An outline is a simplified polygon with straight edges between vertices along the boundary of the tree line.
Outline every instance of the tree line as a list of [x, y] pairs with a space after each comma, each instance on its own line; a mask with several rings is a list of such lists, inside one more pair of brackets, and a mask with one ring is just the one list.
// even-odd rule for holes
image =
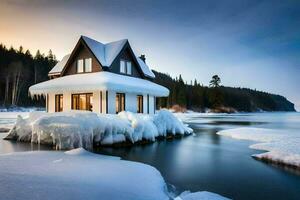
[[50, 49], [47, 55], [45, 55], [38, 50], [34, 56], [33, 56], [29, 50], [24, 50], [21, 45], [18, 50], [11, 47], [8, 49], [4, 44], [0, 44], [0, 107], [19, 106], [44, 106], [45, 100], [42, 98], [38, 100], [29, 98], [28, 90], [30, 86], [43, 81], [48, 80], [48, 73], [53, 67], [57, 62], [57, 60]]
[[[171, 108], [175, 106], [185, 109], [191, 109], [197, 111], [204, 111], [208, 108], [213, 109], [217, 111], [225, 108], [229, 111], [245, 111], [247, 112], [263, 110], [268, 111], [294, 111], [294, 105], [282, 96], [244, 88], [235, 88], [222, 86], [220, 77], [217, 75], [213, 76], [208, 86], [204, 86], [196, 80], [188, 84], [183, 79], [181, 75], [173, 79], [170, 75], [154, 71], [156, 77], [153, 81], [170, 89], [170, 95], [166, 98], [158, 98], [156, 102], [158, 107], [166, 107]], [[19, 106], [45, 106], [45, 98], [35, 99], [30, 98], [28, 92], [29, 87], [37, 83], [49, 80], [48, 73], [55, 65], [58, 62], [50, 49], [47, 55], [43, 54], [38, 50], [33, 57], [29, 50], [24, 50], [21, 45], [19, 49], [9, 48], [0, 43], [0, 107]]]
[[206, 111], [206, 109], [210, 109], [215, 112], [227, 112], [242, 111], [246, 112], [265, 111], [295, 111], [294, 104], [289, 101], [283, 96], [272, 94], [265, 92], [244, 88], [225, 87], [221, 85], [221, 80], [218, 75], [214, 75], [209, 83], [209, 86], [205, 86], [199, 83], [196, 79], [189, 84], [184, 81], [181, 75], [177, 78], [173, 78], [167, 74], [154, 71], [156, 77], [154, 81], [155, 82], [168, 88], [170, 91], [169, 97], [163, 98], [158, 98], [156, 102], [158, 108], [162, 107], [166, 107], [170, 108], [174, 107], [184, 109], [190, 109], [196, 111]]

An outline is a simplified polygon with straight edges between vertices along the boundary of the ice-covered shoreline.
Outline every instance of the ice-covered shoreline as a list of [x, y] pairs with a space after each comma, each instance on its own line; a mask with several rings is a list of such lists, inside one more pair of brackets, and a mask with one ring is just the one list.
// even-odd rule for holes
[[67, 152], [57, 151], [36, 151], [5, 154], [0, 154], [0, 197], [4, 199], [88, 199], [150, 200], [154, 199], [161, 200], [175, 199], [186, 200], [192, 199], [219, 200], [229, 200], [219, 195], [208, 192], [198, 192], [194, 193], [184, 192], [178, 197], [173, 197], [167, 190], [166, 183], [158, 170], [148, 165], [130, 161], [120, 160], [120, 157], [107, 156], [91, 153], [81, 148], [77, 148]]
[[290, 167], [295, 168], [300, 170], [300, 134], [295, 132], [291, 132], [288, 134], [282, 130], [278, 130], [261, 128], [236, 128], [234, 129], [230, 129], [219, 131], [217, 134], [238, 139], [249, 140], [254, 141], [259, 143], [254, 144], [250, 145], [250, 148], [258, 150], [268, 151], [267, 152], [251, 155], [255, 158], [264, 161]]
[[83, 147], [90, 150], [94, 144], [106, 145], [110, 145], [118, 143], [129, 142], [133, 144], [144, 140], [154, 142], [158, 136], [165, 137], [169, 135], [183, 135], [190, 134], [194, 131], [176, 117], [170, 112], [166, 110], [160, 110], [157, 114], [153, 115], [134, 114], [129, 112], [122, 112], [117, 115], [98, 115], [92, 112], [78, 111], [55, 113], [33, 112], [29, 113], [29, 117], [27, 118], [18, 117], [16, 122], [6, 138], [7, 139], [44, 144], [53, 145], [58, 149], [69, 149]]

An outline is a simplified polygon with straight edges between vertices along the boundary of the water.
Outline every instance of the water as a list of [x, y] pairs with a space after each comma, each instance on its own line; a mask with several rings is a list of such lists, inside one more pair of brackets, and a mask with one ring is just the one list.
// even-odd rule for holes
[[[206, 115], [191, 114], [190, 115], [179, 115], [194, 128], [195, 136], [188, 136], [181, 139], [167, 140], [158, 141], [152, 144], [123, 148], [100, 148], [96, 153], [119, 156], [126, 160], [136, 161], [152, 165], [160, 171], [167, 183], [174, 185], [176, 194], [186, 190], [196, 191], [205, 190], [218, 193], [227, 197], [235, 199], [300, 199], [300, 175], [294, 171], [276, 166], [272, 166], [256, 160], [250, 155], [261, 152], [247, 148], [253, 142], [236, 140], [217, 135], [216, 132], [223, 129], [239, 127], [260, 127], [287, 130], [300, 133], [300, 114], [296, 113], [261, 113], [259, 114]], [[15, 143], [8, 141], [0, 141], [0, 152], [5, 152], [22, 151], [41, 149], [52, 149], [48, 147], [27, 144]], [[1, 114], [0, 116], [0, 125], [1, 123]]]

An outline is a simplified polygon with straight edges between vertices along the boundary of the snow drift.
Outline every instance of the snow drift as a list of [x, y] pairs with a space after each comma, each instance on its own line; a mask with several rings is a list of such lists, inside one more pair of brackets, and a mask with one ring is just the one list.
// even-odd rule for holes
[[[136, 162], [120, 160], [119, 157], [108, 156], [91, 153], [82, 148], [78, 148], [66, 152], [56, 151], [37, 151], [13, 153], [0, 155], [0, 195], [1, 199], [29, 199], [33, 200], [46, 199], [70, 199], [75, 200], [79, 199], [124, 200], [166, 200], [173, 199], [167, 190], [166, 183], [158, 170], [148, 165]], [[217, 194], [206, 192], [200, 192], [194, 193], [184, 192], [174, 200], [188, 200], [192, 199], [215, 200], [228, 200]]]
[[106, 200], [113, 199], [120, 200], [127, 199], [136, 200], [169, 199], [165, 186], [165, 182], [159, 171], [149, 165], [128, 161], [121, 160], [117, 157], [99, 155], [88, 152], [81, 148], [72, 150], [68, 152], [42, 151], [13, 153], [0, 155], [0, 191], [1, 199], [29, 199], [33, 200], [44, 199], [101, 199]]
[[6, 139], [12, 139], [25, 142], [31, 142], [35, 143], [55, 145], [57, 149], [70, 149], [80, 147], [91, 149], [94, 143], [98, 143], [104, 145], [110, 145], [115, 143], [119, 143], [127, 141], [134, 143], [143, 140], [155, 141], [156, 137], [161, 136], [180, 134], [180, 135], [189, 134], [193, 132], [191, 128], [184, 124], [171, 113], [166, 110], [160, 110], [157, 114], [153, 115], [134, 114], [129, 112], [122, 112], [117, 115], [98, 115], [95, 113], [84, 111], [76, 111], [56, 113], [50, 113], [34, 112], [30, 113], [28, 118], [24, 118], [18, 116], [16, 123], [9, 133]]
[[259, 128], [237, 128], [231, 129], [221, 131], [216, 134], [231, 137], [236, 139], [253, 140], [251, 141], [261, 142], [250, 146], [250, 148], [267, 151], [268, 152], [252, 155], [258, 159], [270, 161], [276, 163], [282, 164], [293, 167], [300, 168], [300, 137], [299, 133], [290, 131], [288, 132], [282, 130], [278, 130]]

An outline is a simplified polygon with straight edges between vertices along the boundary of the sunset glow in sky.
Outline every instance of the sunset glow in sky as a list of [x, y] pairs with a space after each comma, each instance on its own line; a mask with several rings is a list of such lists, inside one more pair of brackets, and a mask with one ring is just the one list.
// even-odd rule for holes
[[104, 43], [119, 39], [128, 38], [132, 46], [138, 53], [146, 55], [147, 62], [153, 69], [170, 74], [174, 77], [182, 74], [183, 78], [188, 81], [195, 79], [207, 86], [212, 75], [217, 74], [222, 78], [222, 85], [246, 87], [283, 95], [296, 104], [296, 108], [300, 111], [300, 1], [292, 0], [281, 1], [273, 0], [267, 1], [245, 0], [217, 1], [177, 1], [165, 0], [161, 1], [131, 0], [127, 1], [115, 0], [86, 1], [74, 0], [61, 1], [57, 0], [0, 0], [0, 42], [8, 46], [13, 46], [17, 48], [21, 45], [33, 54], [39, 49], [46, 54], [50, 48], [59, 60], [71, 51], [81, 35], [86, 35]]

